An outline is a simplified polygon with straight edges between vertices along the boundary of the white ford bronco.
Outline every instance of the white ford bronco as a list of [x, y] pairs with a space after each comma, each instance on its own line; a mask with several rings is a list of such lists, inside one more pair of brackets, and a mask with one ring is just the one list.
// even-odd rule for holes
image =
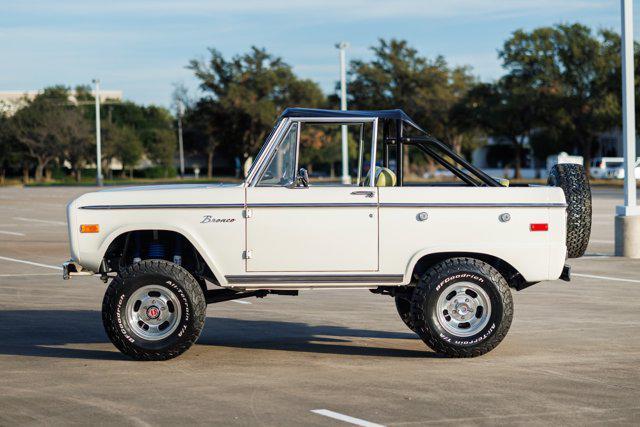
[[[102, 319], [109, 338], [120, 351], [138, 360], [162, 360], [179, 356], [196, 341], [204, 325], [206, 305], [233, 299], [271, 295], [297, 295], [300, 290], [319, 288], [360, 288], [393, 297], [400, 317], [433, 351], [456, 357], [479, 356], [495, 348], [507, 334], [514, 313], [510, 289], [520, 290], [543, 280], [569, 279], [570, 271], [565, 259], [584, 255], [591, 229], [591, 195], [588, 180], [581, 166], [560, 164], [551, 169], [548, 186], [511, 186], [482, 172], [421, 128], [401, 110], [367, 111], [342, 111], [290, 108], [282, 113], [241, 185], [170, 185], [111, 189], [85, 194], [67, 205], [71, 260], [63, 265], [64, 278], [95, 273], [110, 283], [103, 298]], [[406, 159], [409, 154], [418, 161], [445, 171], [450, 180], [410, 182]], [[348, 161], [349, 180], [331, 180], [336, 162], [341, 153]]]

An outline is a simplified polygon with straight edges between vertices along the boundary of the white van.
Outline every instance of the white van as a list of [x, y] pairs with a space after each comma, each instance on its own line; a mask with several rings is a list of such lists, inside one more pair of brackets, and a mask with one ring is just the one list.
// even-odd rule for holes
[[[624, 159], [621, 157], [599, 157], [592, 160], [590, 172], [592, 178], [599, 179], [624, 179], [625, 174], [624, 167]], [[637, 158], [635, 166], [635, 178], [640, 178], [640, 158]]]

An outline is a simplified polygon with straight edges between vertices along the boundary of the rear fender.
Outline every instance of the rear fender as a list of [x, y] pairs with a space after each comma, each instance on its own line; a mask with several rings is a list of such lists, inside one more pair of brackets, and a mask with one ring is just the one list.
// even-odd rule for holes
[[465, 244], [459, 245], [440, 245], [437, 247], [429, 247], [415, 253], [412, 257], [405, 270], [403, 284], [408, 285], [412, 280], [412, 276], [417, 263], [424, 257], [430, 255], [446, 253], [452, 256], [466, 256], [473, 257], [473, 255], [494, 257], [512, 266], [523, 278], [527, 282], [535, 282], [545, 280], [549, 280], [549, 245], [535, 245], [515, 247], [511, 245], [507, 246], [493, 245], [490, 247], [481, 245]]

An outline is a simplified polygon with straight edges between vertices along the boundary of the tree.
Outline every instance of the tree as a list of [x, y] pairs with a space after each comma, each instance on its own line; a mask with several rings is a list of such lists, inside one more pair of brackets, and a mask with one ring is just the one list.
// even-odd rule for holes
[[213, 173], [213, 161], [216, 150], [221, 143], [225, 140], [227, 135], [232, 138], [231, 132], [224, 126], [226, 115], [220, 104], [209, 99], [201, 99], [191, 108], [187, 109], [183, 122], [183, 130], [185, 149], [186, 151], [196, 153], [204, 153], [207, 158], [207, 177], [212, 179]]
[[432, 113], [435, 117], [441, 117], [441, 121], [434, 123], [430, 129], [435, 135], [439, 135], [443, 141], [448, 143], [453, 147], [456, 152], [471, 155], [471, 150], [476, 148], [478, 140], [475, 132], [465, 126], [465, 119], [457, 114], [455, 108], [472, 88], [478, 84], [477, 80], [471, 75], [469, 67], [456, 67], [449, 70], [449, 76], [446, 83], [439, 86], [439, 91], [437, 91], [432, 102], [426, 102], [426, 104], [438, 108], [438, 114]]
[[19, 159], [21, 153], [16, 149], [18, 144], [9, 126], [9, 119], [4, 114], [0, 114], [0, 184], [4, 184], [7, 168], [8, 168]]
[[64, 149], [63, 154], [64, 159], [68, 160], [71, 165], [72, 172], [77, 182], [81, 182], [81, 175], [83, 167], [92, 156], [95, 145], [90, 125], [80, 111], [74, 107], [67, 107], [60, 123], [59, 136], [63, 144]]
[[[209, 148], [208, 153], [212, 152], [211, 147], [216, 147], [219, 140], [229, 152], [244, 158], [254, 154], [262, 143], [277, 117], [286, 107], [301, 106], [311, 107], [320, 106], [324, 101], [324, 96], [317, 84], [311, 81], [297, 78], [289, 65], [280, 58], [267, 53], [266, 50], [252, 47], [250, 53], [235, 56], [228, 61], [217, 49], [209, 48], [210, 58], [207, 62], [195, 60], [190, 61], [188, 68], [194, 71], [195, 75], [200, 81], [200, 87], [209, 95], [195, 107], [203, 109], [192, 117], [202, 122], [209, 113], [211, 124], [208, 128], [199, 127], [201, 136], [205, 132], [209, 137], [198, 144]], [[187, 126], [191, 125], [185, 120]]]
[[369, 62], [355, 60], [350, 63], [349, 80], [350, 105], [356, 108], [365, 109], [402, 108], [418, 123], [426, 128], [460, 151], [461, 147], [461, 135], [465, 132], [458, 128], [456, 118], [452, 114], [452, 108], [476, 82], [468, 67], [450, 67], [442, 55], [433, 60], [420, 56], [415, 48], [410, 47], [406, 41], [393, 39], [389, 41], [379, 39], [379, 45], [371, 48], [374, 53], [374, 59]]
[[528, 141], [538, 123], [538, 109], [540, 102], [535, 102], [535, 96], [527, 85], [523, 84], [520, 78], [516, 76], [505, 76], [495, 83], [487, 83], [479, 84], [468, 92], [464, 99], [455, 107], [455, 113], [460, 119], [460, 125], [469, 129], [476, 128], [495, 138], [504, 137], [511, 143], [514, 150], [514, 178], [521, 178], [521, 170], [524, 144]]
[[[439, 56], [432, 60], [422, 56], [404, 40], [392, 39], [388, 41], [380, 38], [378, 46], [371, 47], [375, 57], [370, 61], [355, 60], [351, 62], [349, 73], [349, 105], [355, 109], [374, 109], [401, 108], [419, 124], [451, 146], [459, 153], [468, 149], [475, 141], [474, 134], [460, 119], [455, 113], [454, 107], [476, 83], [468, 67], [450, 67], [443, 56]], [[409, 170], [408, 152], [405, 151], [405, 170]], [[432, 167], [432, 159], [428, 159]]]
[[[335, 164], [341, 161], [342, 156], [340, 143], [341, 139], [340, 126], [332, 125], [311, 125], [304, 128], [300, 135], [299, 165], [304, 165], [309, 174], [316, 172], [313, 165], [328, 164], [330, 177], [335, 177]], [[349, 158], [357, 157], [358, 153], [351, 152], [347, 153]], [[356, 144], [348, 144], [348, 148], [352, 151]], [[352, 135], [348, 134], [348, 138], [352, 140]]]
[[[128, 166], [130, 179], [133, 177], [133, 169], [143, 156], [144, 152], [144, 148], [142, 143], [136, 132], [131, 128], [127, 126], [121, 126], [110, 123], [106, 123], [104, 127], [104, 138], [103, 159], [105, 159], [107, 165], [110, 166], [112, 159], [119, 159], [123, 166], [122, 177], [126, 176], [126, 171]], [[107, 175], [112, 176], [111, 168], [107, 167]]]
[[23, 183], [28, 184], [30, 179], [30, 170], [32, 166], [32, 160], [25, 146], [17, 139], [16, 130], [10, 117], [0, 114], [0, 174], [3, 182], [7, 171], [11, 169], [21, 169]]
[[141, 141], [136, 133], [132, 128], [124, 126], [120, 130], [119, 139], [117, 143], [117, 155], [123, 166], [123, 177], [126, 175], [125, 172], [128, 166], [129, 172], [129, 178], [133, 179], [133, 171], [136, 165], [141, 159], [144, 153], [144, 148]]
[[70, 138], [82, 138], [82, 128], [78, 126], [80, 122], [69, 118], [74, 114], [73, 107], [68, 107], [68, 90], [60, 85], [46, 89], [25, 107], [17, 111], [11, 119], [11, 127], [14, 136], [26, 149], [29, 154], [36, 162], [35, 180], [40, 181], [44, 178], [44, 171], [51, 161], [59, 157], [65, 150]]
[[588, 27], [580, 24], [538, 28], [529, 33], [519, 29], [505, 43], [499, 54], [508, 72], [507, 77], [518, 81], [534, 94], [540, 110], [545, 108], [547, 112], [546, 126], [563, 129], [555, 133], [561, 133], [569, 139], [570, 144], [584, 156], [587, 174], [598, 134], [614, 127], [619, 120], [619, 99], [615, 89], [616, 70], [620, 67], [620, 47], [619, 36], [609, 31], [603, 30], [594, 35]]
[[120, 127], [109, 121], [101, 122], [101, 160], [103, 172], [107, 179], [113, 179], [113, 174], [111, 167], [113, 160], [117, 158], [118, 152], [120, 133]]
[[[123, 163], [123, 176], [127, 166], [131, 177], [135, 166], [145, 154], [150, 159], [155, 162], [164, 169], [164, 175], [168, 176], [169, 170], [173, 165], [173, 157], [175, 153], [176, 137], [173, 133], [173, 118], [166, 108], [151, 105], [145, 106], [138, 105], [132, 102], [125, 102], [113, 105], [109, 105], [101, 111], [106, 111], [102, 121], [103, 146], [103, 160], [106, 164], [105, 173], [112, 178], [113, 173], [110, 169], [111, 160], [118, 159]], [[91, 118], [95, 119], [94, 113], [87, 111]]]
[[174, 158], [177, 144], [174, 132], [170, 129], [162, 128], [153, 128], [146, 131], [142, 134], [142, 141], [149, 158], [164, 169], [164, 176], [165, 178], [169, 176], [169, 171], [174, 165]]

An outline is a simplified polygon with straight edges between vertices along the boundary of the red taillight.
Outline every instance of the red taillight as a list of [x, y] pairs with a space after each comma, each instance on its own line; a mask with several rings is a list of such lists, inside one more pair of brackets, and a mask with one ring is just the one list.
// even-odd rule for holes
[[548, 231], [548, 223], [533, 223], [535, 224], [530, 224], [530, 231], [534, 232], [537, 231]]

